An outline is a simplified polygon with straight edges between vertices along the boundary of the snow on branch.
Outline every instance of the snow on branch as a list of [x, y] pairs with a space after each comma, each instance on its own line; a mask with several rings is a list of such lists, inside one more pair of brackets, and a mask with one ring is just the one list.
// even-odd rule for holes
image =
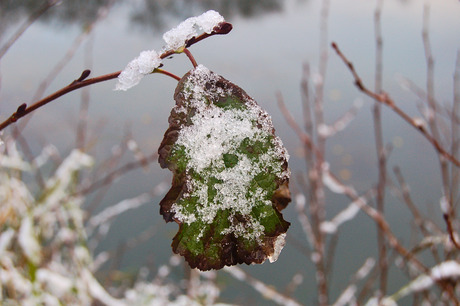
[[152, 73], [154, 69], [159, 67], [161, 64], [161, 58], [155, 50], [149, 51], [142, 51], [139, 56], [131, 61], [119, 75], [115, 90], [121, 90], [125, 91], [130, 88], [138, 84], [145, 75]]
[[[426, 290], [437, 283], [444, 280], [458, 280], [460, 277], [460, 263], [454, 260], [449, 260], [440, 263], [432, 268], [429, 273], [420, 275], [400, 290], [393, 295], [389, 297], [384, 298], [383, 301], [394, 302], [400, 299], [412, 293], [421, 291]], [[375, 304], [369, 303], [367, 305], [373, 305]]]
[[176, 50], [186, 45], [187, 41], [193, 37], [198, 35], [198, 30], [210, 34], [216, 26], [225, 21], [223, 17], [217, 12], [213, 10], [210, 10], [197, 17], [191, 17], [187, 19], [174, 28], [163, 34], [163, 38], [166, 43], [166, 50]]
[[351, 109], [344, 114], [331, 125], [328, 125], [324, 123], [318, 125], [318, 134], [324, 137], [329, 137], [333, 136], [337, 133], [343, 131], [353, 120], [356, 117], [357, 113], [362, 106], [362, 102], [359, 98], [358, 100], [356, 100]]
[[[210, 10], [197, 17], [191, 17], [187, 19], [174, 28], [164, 33], [163, 38], [167, 45], [163, 49], [163, 51], [182, 52], [189, 40], [196, 36], [201, 32], [211, 34], [215, 28], [225, 21], [223, 17], [217, 12], [213, 10]], [[151, 73], [161, 65], [163, 56], [153, 49], [149, 51], [142, 51], [139, 56], [131, 61], [119, 75], [115, 90], [121, 90], [125, 91], [130, 88], [138, 84], [144, 76]]]
[[[320, 226], [321, 230], [325, 233], [336, 233], [338, 229], [339, 226], [344, 223], [351, 220], [357, 215], [360, 210], [360, 206], [358, 205], [357, 201], [353, 201], [350, 205], [339, 213], [330, 221], [326, 221], [322, 222]], [[362, 197], [359, 197], [358, 201], [362, 201], [364, 203], [368, 202]]]

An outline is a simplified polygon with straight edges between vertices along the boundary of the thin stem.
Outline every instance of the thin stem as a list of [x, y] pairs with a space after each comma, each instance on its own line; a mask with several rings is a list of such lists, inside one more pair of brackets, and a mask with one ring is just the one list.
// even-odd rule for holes
[[21, 118], [37, 109], [62, 96], [77, 89], [93, 84], [103, 82], [108, 80], [117, 78], [121, 71], [116, 72], [112, 73], [89, 79], [81, 81], [80, 82], [80, 78], [74, 81], [70, 84], [57, 91], [27, 107], [27, 105], [23, 104], [19, 106], [16, 112], [12, 114], [9, 118], [0, 124], [0, 131], [16, 121]]
[[[316, 154], [313, 169], [316, 178], [315, 189], [310, 191], [316, 196], [310, 204], [310, 209], [313, 229], [316, 236], [315, 252], [318, 254], [318, 259], [315, 263], [316, 267], [316, 279], [318, 294], [318, 305], [329, 305], [329, 291], [327, 275], [326, 244], [324, 233], [320, 230], [320, 226], [325, 219], [325, 205], [326, 201], [322, 176], [323, 159], [318, 158]], [[315, 122], [315, 130], [317, 134], [317, 146], [321, 156], [325, 156], [326, 144], [326, 137], [318, 132], [321, 126], [324, 125], [324, 81], [326, 78], [328, 59], [328, 18], [329, 14], [330, 0], [323, 0], [321, 8], [319, 52], [320, 53], [319, 68], [320, 81], [315, 86], [314, 112]]]
[[194, 68], [196, 68], [198, 65], [195, 59], [191, 53], [187, 48], [184, 48], [183, 52], [185, 53], [191, 62]]
[[[81, 100], [79, 114], [79, 118], [77, 126], [76, 141], [76, 147], [82, 150], [84, 150], [85, 145], [86, 141], [88, 120], [89, 104], [90, 100], [90, 93], [89, 88], [84, 88], [81, 93]], [[86, 45], [85, 52], [85, 57], [86, 67], [92, 67], [93, 58], [92, 53], [93, 48], [94, 44], [94, 36], [92, 36], [92, 40], [91, 38]]]
[[[85, 79], [89, 74], [89, 70], [85, 70], [79, 78], [68, 85], [40, 100], [35, 102], [29, 107], [24, 103], [19, 106], [16, 112], [13, 113], [10, 117], [0, 124], [0, 131], [7, 127], [26, 115], [56, 99], [68, 93], [80, 88], [94, 84], [117, 78], [121, 71], [115, 72], [85, 80]], [[186, 48], [206, 38], [216, 35], [221, 35], [229, 33], [232, 29], [232, 25], [227, 22], [223, 22], [214, 28], [213, 32], [209, 33], [204, 33], [187, 41]], [[161, 54], [159, 58], [163, 59], [176, 53], [175, 50], [168, 50]], [[178, 80], [177, 76], [169, 75]]]
[[[338, 178], [338, 177], [328, 170], [329, 177], [344, 190], [344, 194], [356, 204], [366, 214], [375, 221], [378, 226], [385, 234], [385, 236], [390, 246], [404, 258], [408, 261], [414, 264], [417, 269], [424, 272], [429, 270], [417, 259], [415, 255], [405, 248], [400, 242], [396, 236], [391, 230], [390, 226], [382, 215], [375, 209], [366, 203], [368, 202], [362, 197], [360, 197], [354, 189], [342, 183]], [[312, 150], [320, 161], [324, 161], [324, 158], [318, 148], [316, 148], [310, 137], [305, 133], [302, 130], [288, 110], [282, 99], [278, 99], [278, 105], [285, 119], [303, 143], [312, 148]]]
[[[437, 104], [435, 100], [434, 87], [434, 60], [431, 49], [431, 45], [429, 35], [429, 26], [430, 8], [427, 3], [424, 8], [422, 35], [427, 68], [426, 77], [427, 97], [427, 101], [431, 114], [427, 118], [430, 129], [433, 137], [439, 141], [442, 141], [438, 127], [437, 112]], [[451, 193], [449, 187], [449, 166], [445, 158], [440, 155], [439, 158], [441, 173], [443, 195], [448, 205], [448, 210], [443, 212], [443, 217], [446, 223], [449, 236], [451, 241], [457, 249], [460, 249], [460, 245], [456, 239], [454, 233], [454, 231], [451, 220], [455, 218], [453, 207], [453, 199], [450, 198]]]
[[437, 139], [430, 135], [426, 129], [415, 120], [398, 107], [393, 99], [386, 93], [382, 91], [381, 93], [376, 93], [367, 88], [362, 81], [360, 77], [356, 71], [352, 63], [348, 59], [341, 51], [338, 46], [334, 41], [331, 46], [346, 65], [352, 74], [354, 78], [354, 83], [359, 90], [363, 93], [377, 101], [387, 106], [392, 109], [395, 113], [421, 133], [432, 145], [438, 153], [458, 167], [460, 167], [460, 161], [453, 156], [444, 149], [440, 144]]
[[[386, 179], [386, 155], [383, 138], [383, 132], [381, 114], [381, 104], [375, 101], [374, 100], [373, 115], [375, 142], [377, 154], [379, 175], [377, 187], [377, 192], [376, 199], [378, 212], [383, 215], [384, 213]], [[374, 15], [374, 27], [376, 43], [375, 78], [375, 92], [381, 92], [382, 88], [383, 64], [383, 42], [381, 24], [381, 17], [383, 4], [383, 0], [378, 0]], [[387, 259], [387, 248], [384, 237], [384, 233], [379, 227], [378, 229], [377, 238], [379, 249], [380, 288], [379, 296], [385, 296], [387, 289], [388, 264]]]
[[175, 79], [178, 81], [182, 80], [181, 79], [180, 77], [168, 71], [161, 69], [157, 68], [151, 73], [160, 73]]
[[41, 16], [49, 9], [58, 3], [60, 1], [54, 0], [50, 1], [48, 1], [40, 8], [35, 12], [31, 14], [27, 20], [15, 33], [0, 49], [0, 59], [6, 54], [9, 49], [29, 27], [30, 26]]
[[[451, 154], [454, 156], [458, 157], [460, 147], [459, 128], [457, 122], [457, 118], [459, 118], [460, 108], [459, 110], [460, 104], [460, 49], [457, 54], [455, 69], [453, 77], [453, 102], [451, 118], [451, 147], [452, 145]], [[459, 204], [456, 200], [459, 193], [460, 172], [458, 168], [451, 167], [452, 179], [450, 191], [451, 190], [452, 211], [453, 210], [452, 214], [455, 215], [456, 213], [456, 206]]]

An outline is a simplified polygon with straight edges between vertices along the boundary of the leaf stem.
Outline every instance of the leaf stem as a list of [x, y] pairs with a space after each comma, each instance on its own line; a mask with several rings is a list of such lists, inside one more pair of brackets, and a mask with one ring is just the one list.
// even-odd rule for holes
[[160, 73], [166, 75], [175, 79], [178, 81], [182, 80], [181, 79], [180, 77], [168, 71], [161, 69], [157, 68], [151, 73]]
[[194, 68], [196, 68], [198, 65], [195, 59], [191, 53], [187, 48], [184, 48], [183, 51], [187, 56], [191, 62]]

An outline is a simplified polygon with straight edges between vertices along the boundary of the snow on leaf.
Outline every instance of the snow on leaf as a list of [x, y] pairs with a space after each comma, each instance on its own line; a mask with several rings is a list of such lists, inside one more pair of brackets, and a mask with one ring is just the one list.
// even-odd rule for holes
[[167, 222], [174, 221], [179, 224], [179, 230], [173, 240], [172, 247], [174, 252], [183, 255], [192, 267], [202, 270], [219, 269], [226, 265], [261, 263], [268, 259], [275, 262], [284, 244], [284, 237], [289, 225], [280, 212], [291, 201], [288, 187], [289, 173], [287, 165], [288, 155], [279, 138], [275, 136], [270, 116], [262, 109], [242, 89], [200, 65], [183, 77], [176, 88], [175, 95], [176, 105], [172, 110], [169, 120], [169, 125], [159, 149], [159, 162], [162, 167], [170, 169], [173, 173], [172, 186], [160, 204], [160, 212]]

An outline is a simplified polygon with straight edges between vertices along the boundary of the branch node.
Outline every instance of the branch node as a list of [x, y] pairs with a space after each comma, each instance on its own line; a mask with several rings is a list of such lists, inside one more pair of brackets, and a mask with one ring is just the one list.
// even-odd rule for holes
[[88, 69], [87, 69], [83, 71], [81, 75], [81, 76], [75, 81], [80, 82], [84, 80], [90, 75], [91, 71]]
[[80, 77], [69, 84], [69, 86], [70, 86], [74, 85], [83, 81], [90, 75], [91, 71], [88, 69], [84, 70], [81, 74]]
[[231, 23], [226, 22], [222, 22], [217, 25], [217, 26], [213, 28], [213, 32], [211, 33], [216, 34], [223, 35], [227, 34], [231, 31], [233, 27]]
[[25, 103], [22, 104], [17, 108], [16, 113], [18, 115], [22, 115], [20, 114], [24, 113], [25, 109], [27, 108], [27, 104]]

